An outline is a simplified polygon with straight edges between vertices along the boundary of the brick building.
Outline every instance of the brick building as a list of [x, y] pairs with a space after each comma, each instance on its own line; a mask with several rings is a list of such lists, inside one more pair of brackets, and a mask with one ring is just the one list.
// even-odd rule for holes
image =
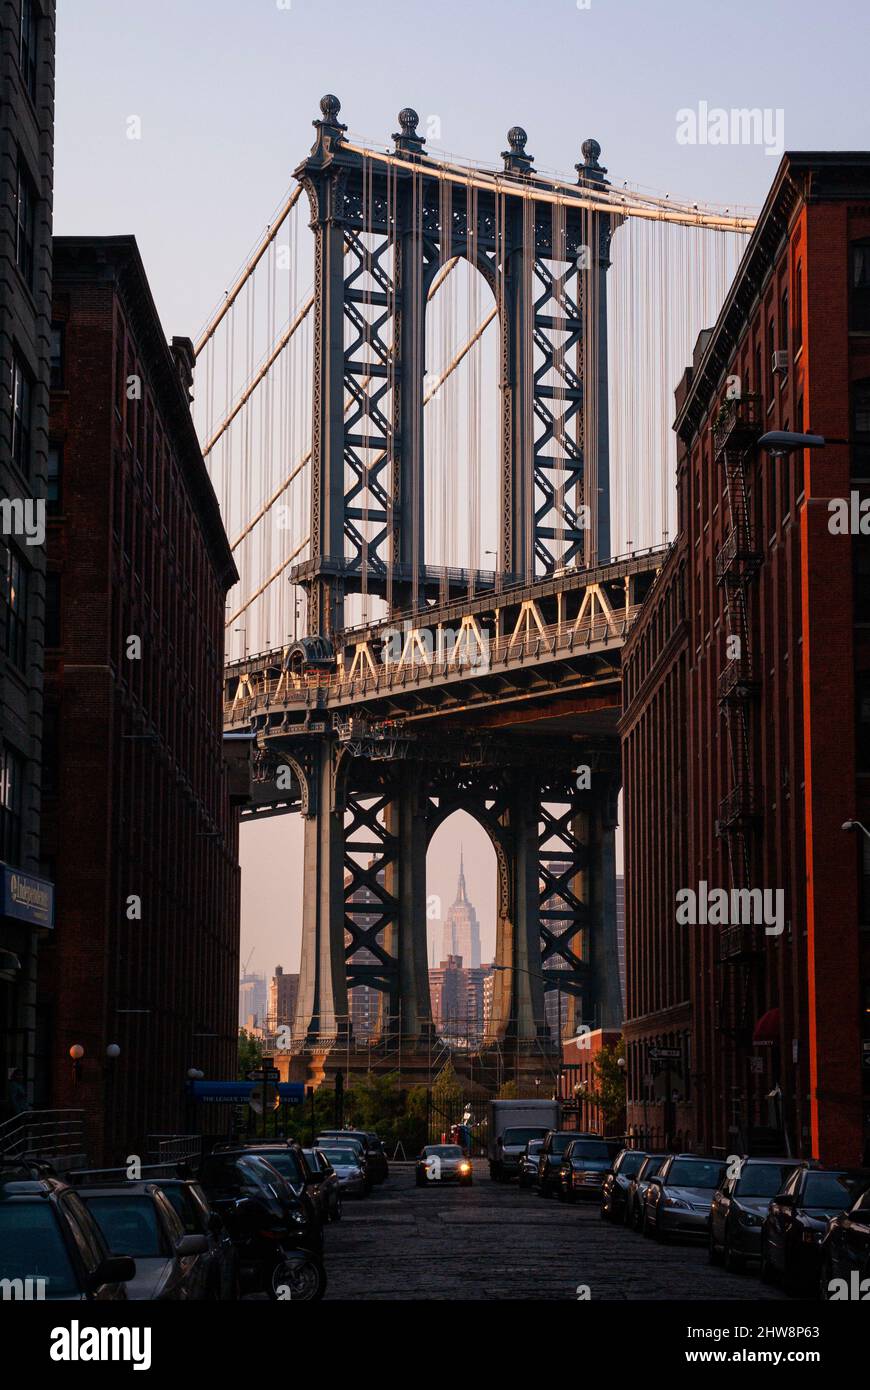
[[[677, 392], [679, 536], [626, 649], [623, 729], [626, 772], [626, 924], [628, 965], [629, 1123], [642, 1124], [654, 1105], [656, 1126], [690, 1132], [694, 1147], [732, 1152], [769, 1145], [843, 1164], [870, 1158], [870, 841], [862, 831], [844, 832], [843, 822], [870, 820], [870, 538], [837, 532], [832, 501], [870, 494], [870, 153], [785, 155], [716, 325], [702, 337]], [[757, 442], [769, 430], [811, 430], [830, 439], [827, 446], [774, 456]], [[658, 1041], [680, 1047], [681, 1058], [650, 1078], [647, 1049]], [[698, 925], [678, 925], [675, 892], [692, 889]], [[729, 894], [724, 915], [701, 907], [718, 888]], [[664, 1115], [668, 1082], [677, 1114]]]
[[[237, 576], [189, 411], [193, 351], [188, 339], [165, 340], [135, 241], [124, 237], [54, 239], [54, 324], [60, 347], [51, 400], [50, 445], [53, 457], [46, 624], [46, 777], [43, 816], [44, 851], [55, 862], [58, 928], [40, 967], [40, 993], [49, 1017], [51, 1103], [85, 1107], [89, 1156], [98, 1162], [147, 1151], [147, 1136], [185, 1128], [185, 1079], [190, 1067], [219, 1078], [235, 1076], [239, 925], [238, 825], [222, 734], [222, 680], [225, 595]], [[68, 1049], [77, 1043], [85, 1051], [74, 1069]]]
[[36, 1003], [37, 963], [40, 943], [53, 929], [52, 878], [40, 852], [40, 825], [45, 545], [45, 505], [49, 468], [48, 436], [49, 382], [53, 350], [51, 327], [51, 239], [53, 166], [55, 0], [0, 0], [0, 483], [0, 1123], [18, 1106], [7, 1087], [9, 1071], [18, 1071], [29, 1101], [39, 1107], [43, 1099], [36, 1081], [40, 1036]]

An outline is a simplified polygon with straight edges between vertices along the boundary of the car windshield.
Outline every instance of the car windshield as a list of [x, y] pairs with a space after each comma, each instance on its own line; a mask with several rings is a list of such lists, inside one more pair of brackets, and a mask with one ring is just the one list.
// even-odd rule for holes
[[807, 1177], [802, 1204], [807, 1207], [845, 1209], [850, 1205], [852, 1196], [867, 1180], [866, 1174], [842, 1172], [838, 1173], [810, 1172]]
[[180, 1219], [186, 1234], [200, 1234], [202, 1230], [201, 1215], [200, 1210], [188, 1190], [183, 1183], [165, 1183], [161, 1181], [161, 1189], [173, 1207]]
[[529, 1140], [526, 1147], [529, 1155], [538, 1153], [542, 1150], [544, 1141], [541, 1139]]
[[543, 1139], [546, 1133], [546, 1129], [539, 1127], [513, 1127], [505, 1129], [502, 1137], [504, 1145], [524, 1145], [532, 1140]]
[[165, 1244], [161, 1232], [154, 1203], [150, 1197], [121, 1194], [115, 1196], [89, 1197], [83, 1192], [82, 1197], [100, 1227], [109, 1249], [112, 1253], [137, 1258], [154, 1258], [166, 1255]]
[[625, 1176], [629, 1177], [639, 1172], [646, 1159], [646, 1155], [636, 1152], [625, 1152], [619, 1162], [618, 1169], [619, 1173]]
[[443, 1159], [460, 1159], [464, 1156], [461, 1146], [455, 1145], [431, 1145], [424, 1148], [423, 1152], [424, 1156], [437, 1156]]
[[53, 1208], [40, 1198], [39, 1202], [5, 1202], [0, 1205], [0, 1279], [6, 1280], [45, 1279], [45, 1296], [51, 1298], [78, 1298], [79, 1292], [73, 1268]]
[[258, 1156], [263, 1158], [284, 1177], [290, 1182], [298, 1185], [303, 1182], [304, 1178], [297, 1155], [291, 1150], [270, 1150]]
[[724, 1165], [716, 1160], [708, 1161], [689, 1159], [687, 1160], [677, 1160], [672, 1164], [667, 1176], [666, 1182], [668, 1186], [673, 1186], [711, 1190], [717, 1187], [721, 1178]]
[[571, 1151], [572, 1161], [593, 1160], [609, 1160], [611, 1155], [609, 1146], [603, 1141], [591, 1140], [579, 1140], [574, 1142]]
[[777, 1195], [794, 1171], [795, 1165], [758, 1164], [745, 1167], [736, 1184], [735, 1192], [738, 1197], [771, 1197]]
[[349, 1167], [358, 1166], [354, 1152], [351, 1149], [335, 1147], [337, 1148], [323, 1148], [322, 1151], [331, 1164], [336, 1167]]
[[[357, 1154], [363, 1154], [363, 1145], [358, 1141], [342, 1138], [335, 1136], [326, 1136], [325, 1142], [333, 1146], [345, 1148]], [[317, 1143], [319, 1147], [324, 1147], [324, 1144]]]
[[580, 1136], [571, 1133], [557, 1133], [553, 1135], [550, 1149], [551, 1153], [559, 1155], [563, 1154], [569, 1143]]
[[644, 1160], [637, 1177], [645, 1179], [657, 1175], [666, 1159], [667, 1155], [650, 1155]]

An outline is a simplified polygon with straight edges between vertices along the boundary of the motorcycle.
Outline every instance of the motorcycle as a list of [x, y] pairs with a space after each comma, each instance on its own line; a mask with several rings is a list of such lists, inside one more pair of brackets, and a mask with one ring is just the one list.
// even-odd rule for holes
[[244, 1196], [213, 1200], [212, 1204], [228, 1233], [237, 1253], [241, 1294], [265, 1292], [272, 1300], [317, 1301], [323, 1298], [327, 1285], [326, 1271], [320, 1254], [297, 1244], [298, 1237], [292, 1228], [292, 1220], [279, 1204], [267, 1201], [260, 1197]]

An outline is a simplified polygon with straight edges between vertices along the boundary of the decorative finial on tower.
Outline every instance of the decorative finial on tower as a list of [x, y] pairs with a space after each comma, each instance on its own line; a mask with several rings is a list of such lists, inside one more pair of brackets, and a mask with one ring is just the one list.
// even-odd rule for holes
[[464, 872], [464, 849], [462, 843], [460, 846], [460, 867], [456, 902], [463, 903], [467, 901], [467, 893]]
[[418, 114], [413, 108], [405, 107], [399, 113], [398, 118], [401, 130], [393, 136], [397, 152], [415, 155], [425, 155], [425, 138], [418, 133], [417, 128], [420, 119]]
[[338, 118], [341, 108], [341, 103], [335, 95], [327, 94], [320, 99], [321, 119], [312, 122], [319, 134], [314, 150], [320, 148], [323, 152], [327, 152], [341, 142], [347, 126], [341, 123]]
[[603, 184], [607, 182], [605, 176], [608, 170], [598, 162], [601, 154], [601, 146], [597, 140], [591, 138], [583, 141], [581, 148], [583, 162], [575, 165], [578, 175], [578, 182]]
[[507, 136], [510, 149], [502, 152], [506, 173], [513, 174], [528, 174], [534, 172], [533, 165], [533, 156], [526, 153], [525, 148], [528, 138], [526, 131], [521, 126], [514, 126], [508, 132]]

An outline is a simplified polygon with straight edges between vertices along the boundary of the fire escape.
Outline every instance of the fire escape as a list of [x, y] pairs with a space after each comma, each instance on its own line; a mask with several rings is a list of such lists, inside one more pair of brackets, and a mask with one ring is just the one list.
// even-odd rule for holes
[[[713, 427], [714, 460], [723, 468], [729, 528], [716, 560], [717, 583], [723, 588], [727, 655], [718, 680], [718, 702], [726, 721], [731, 788], [717, 810], [716, 832], [726, 841], [731, 889], [751, 888], [752, 836], [761, 811], [758, 789], [753, 779], [751, 707], [760, 687], [748, 614], [748, 595], [763, 559], [747, 501], [746, 469], [761, 431], [761, 402], [755, 395], [726, 400]], [[732, 968], [722, 975], [721, 1028], [736, 1040], [745, 1037], [749, 1026], [752, 967], [761, 952], [760, 927], [747, 923], [732, 923], [720, 933], [719, 965]]]

